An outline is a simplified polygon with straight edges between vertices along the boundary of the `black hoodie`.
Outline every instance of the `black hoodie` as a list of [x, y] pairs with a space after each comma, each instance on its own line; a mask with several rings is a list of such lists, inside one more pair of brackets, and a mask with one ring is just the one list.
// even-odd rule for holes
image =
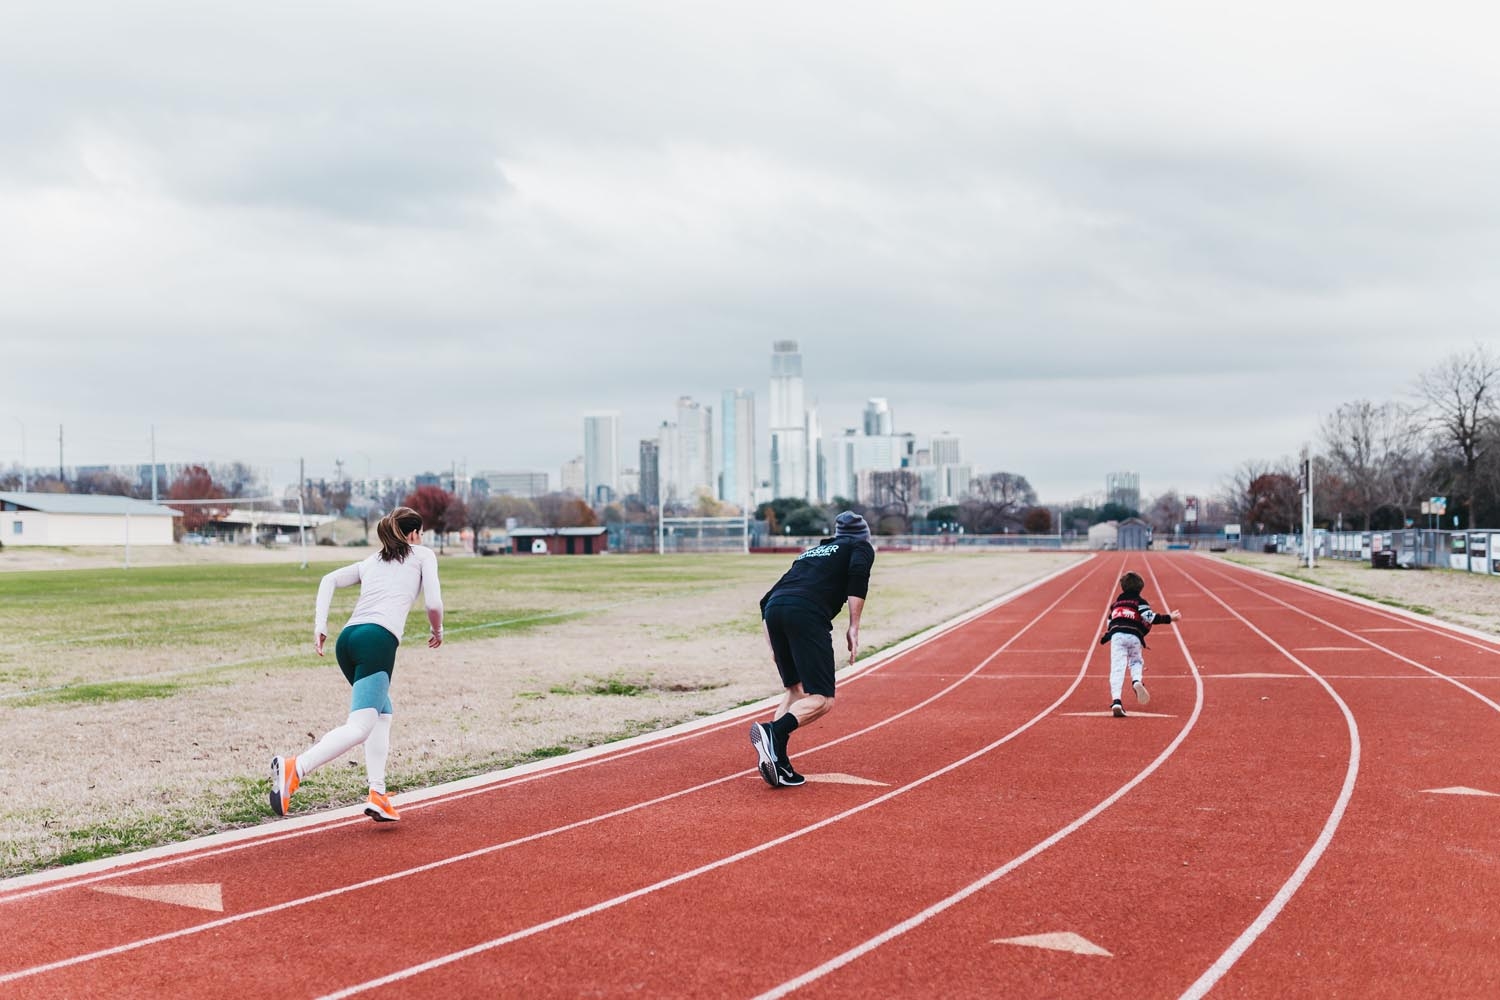
[[799, 604], [824, 613], [830, 622], [838, 615], [848, 597], [866, 598], [869, 578], [875, 555], [873, 547], [867, 539], [836, 535], [803, 552], [793, 563], [791, 567], [761, 599], [760, 606], [763, 614], [769, 604], [785, 602]]

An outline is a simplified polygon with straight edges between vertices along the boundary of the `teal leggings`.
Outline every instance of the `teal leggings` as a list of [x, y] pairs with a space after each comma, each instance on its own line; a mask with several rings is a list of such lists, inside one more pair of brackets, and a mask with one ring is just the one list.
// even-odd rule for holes
[[369, 622], [341, 629], [335, 647], [337, 661], [346, 679], [352, 685], [351, 712], [373, 707], [382, 715], [394, 714], [389, 692], [398, 644], [398, 638], [381, 626]]

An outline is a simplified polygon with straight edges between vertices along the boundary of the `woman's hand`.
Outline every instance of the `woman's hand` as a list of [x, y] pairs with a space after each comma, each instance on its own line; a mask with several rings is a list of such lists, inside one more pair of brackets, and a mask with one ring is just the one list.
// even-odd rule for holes
[[316, 633], [314, 647], [316, 654], [320, 657], [324, 655], [324, 646], [326, 639], [326, 634], [322, 633]]
[[427, 644], [430, 649], [435, 649], [441, 646], [443, 641], [442, 631], [439, 629], [431, 632]]

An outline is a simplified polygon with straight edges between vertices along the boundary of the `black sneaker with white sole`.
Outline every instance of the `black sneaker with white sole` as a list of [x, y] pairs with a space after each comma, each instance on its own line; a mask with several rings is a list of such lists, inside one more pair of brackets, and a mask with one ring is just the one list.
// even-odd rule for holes
[[757, 753], [758, 759], [758, 769], [761, 776], [771, 788], [782, 785], [778, 772], [773, 733], [769, 723], [753, 723], [750, 729], [749, 738]]
[[1126, 712], [1120, 700], [1117, 699], [1113, 701], [1111, 706], [1114, 717], [1119, 718], [1126, 717]]
[[793, 787], [800, 786], [806, 783], [806, 778], [794, 770], [789, 763], [778, 762], [777, 769], [780, 785], [786, 787]]

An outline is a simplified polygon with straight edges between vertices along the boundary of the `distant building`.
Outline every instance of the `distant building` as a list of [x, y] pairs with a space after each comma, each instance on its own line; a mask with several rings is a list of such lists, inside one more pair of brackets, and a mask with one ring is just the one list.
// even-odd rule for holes
[[165, 506], [123, 496], [18, 492], [0, 492], [0, 542], [7, 546], [80, 546], [169, 545], [174, 543], [173, 518], [181, 513]]
[[487, 471], [480, 474], [482, 479], [487, 481], [490, 494], [512, 496], [530, 499], [544, 495], [549, 491], [549, 476], [546, 472], [528, 471]]
[[559, 487], [560, 492], [580, 497], [584, 495], [586, 484], [583, 456], [578, 456], [562, 464]]
[[1140, 510], [1140, 497], [1139, 474], [1134, 472], [1117, 472], [1106, 475], [1105, 502], [1118, 504], [1130, 510]]
[[618, 411], [595, 411], [584, 414], [584, 496], [590, 504], [606, 503], [614, 499], [619, 490], [620, 450], [620, 415]]
[[718, 494], [720, 499], [742, 506], [752, 502], [757, 483], [756, 466], [756, 419], [753, 393], [743, 388], [723, 391], [720, 419], [720, 477]]
[[866, 436], [888, 436], [894, 433], [893, 415], [890, 409], [888, 400], [884, 398], [869, 398], [864, 413], [864, 432]]
[[773, 342], [769, 399], [769, 417], [771, 470], [770, 480], [773, 497], [808, 498], [808, 445], [803, 391], [802, 358], [796, 341], [784, 340]]
[[676, 441], [673, 456], [671, 497], [682, 503], [693, 503], [701, 492], [713, 496], [717, 495], [714, 461], [712, 408], [703, 406], [687, 395], [677, 401]]
[[826, 487], [828, 497], [857, 498], [860, 487], [860, 474], [873, 471], [886, 472], [911, 467], [915, 452], [915, 438], [911, 434], [871, 436], [858, 433], [856, 429], [849, 428], [842, 435], [831, 438]]
[[1118, 548], [1122, 550], [1144, 550], [1149, 548], [1152, 538], [1152, 529], [1149, 523], [1139, 518], [1132, 517], [1119, 522], [1117, 528], [1116, 543]]
[[930, 462], [936, 466], [962, 464], [961, 439], [957, 436], [944, 432], [933, 437], [930, 446]]
[[660, 503], [659, 440], [642, 439], [639, 445], [640, 464], [639, 477], [639, 494], [642, 503], [649, 507], [654, 507]]
[[509, 531], [508, 535], [512, 553], [518, 555], [584, 555], [605, 553], [608, 548], [608, 528], [604, 526], [591, 527], [551, 528], [516, 528]]

